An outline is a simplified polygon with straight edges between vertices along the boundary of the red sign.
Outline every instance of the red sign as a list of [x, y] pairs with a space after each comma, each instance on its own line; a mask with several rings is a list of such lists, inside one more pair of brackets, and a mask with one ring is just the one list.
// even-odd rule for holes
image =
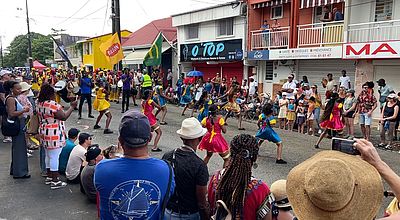
[[358, 43], [343, 44], [343, 59], [356, 59], [360, 58], [360, 59], [383, 58], [400, 58], [400, 41], [391, 41], [389, 42], [380, 42]]
[[111, 45], [106, 51], [107, 57], [108, 55], [110, 57], [115, 55], [119, 52], [120, 48], [120, 44], [116, 43], [115, 43]]

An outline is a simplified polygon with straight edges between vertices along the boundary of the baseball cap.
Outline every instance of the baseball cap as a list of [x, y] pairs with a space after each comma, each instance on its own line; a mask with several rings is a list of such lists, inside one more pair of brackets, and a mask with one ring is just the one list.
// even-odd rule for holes
[[151, 129], [150, 124], [148, 119], [145, 115], [140, 112], [133, 110], [128, 111], [122, 116], [119, 128], [119, 136], [123, 141], [125, 146], [133, 148], [142, 146], [148, 142], [151, 138]]
[[9, 75], [13, 73], [12, 72], [8, 70], [1, 70], [0, 73], [0, 77], [1, 77], [7, 74]]
[[385, 79], [382, 78], [377, 81], [375, 82], [380, 83], [385, 83]]
[[86, 157], [86, 161], [89, 162], [91, 160], [97, 159], [95, 158], [101, 154], [101, 148], [100, 150], [99, 145], [95, 144], [90, 146], [89, 146], [85, 155]]
[[68, 136], [69, 138], [73, 138], [77, 137], [80, 132], [81, 131], [75, 128], [71, 128], [68, 132]]
[[93, 135], [86, 133], [82, 133], [80, 134], [78, 140], [79, 138], [79, 143], [83, 143], [87, 140], [93, 136]]

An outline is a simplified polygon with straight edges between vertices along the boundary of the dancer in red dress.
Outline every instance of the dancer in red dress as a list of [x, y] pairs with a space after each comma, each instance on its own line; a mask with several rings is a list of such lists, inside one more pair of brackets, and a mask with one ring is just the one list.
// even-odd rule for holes
[[150, 150], [154, 152], [158, 152], [163, 151], [159, 148], [158, 147], [158, 143], [161, 137], [162, 133], [160, 126], [157, 124], [157, 120], [153, 112], [154, 107], [161, 109], [161, 107], [156, 103], [152, 100], [152, 96], [153, 92], [151, 90], [147, 90], [143, 92], [142, 100], [142, 110], [143, 114], [147, 116], [151, 127], [152, 131], [156, 132], [156, 136], [154, 140], [154, 147]]
[[203, 161], [207, 164], [214, 153], [218, 153], [224, 161], [223, 167], [226, 167], [228, 164], [230, 156], [229, 147], [221, 132], [226, 133], [226, 128], [224, 119], [221, 116], [217, 115], [218, 107], [215, 105], [211, 105], [209, 108], [209, 116], [203, 119], [201, 123], [202, 123], [203, 127], [207, 128], [208, 132], [206, 134], [203, 138], [199, 145], [199, 150], [206, 150], [207, 154]]

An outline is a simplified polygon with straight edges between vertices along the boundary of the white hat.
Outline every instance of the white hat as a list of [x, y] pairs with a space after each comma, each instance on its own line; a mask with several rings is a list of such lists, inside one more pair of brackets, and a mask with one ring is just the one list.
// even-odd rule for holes
[[12, 74], [12, 72], [8, 70], [1, 70], [0, 73], [0, 77], [1, 77], [7, 74]]
[[287, 92], [283, 92], [282, 95], [283, 96], [287, 96]]
[[392, 93], [387, 96], [388, 98], [397, 99], [398, 98], [396, 94], [394, 93]]
[[196, 118], [192, 117], [184, 120], [183, 121], [181, 127], [181, 129], [177, 130], [177, 134], [182, 138], [187, 139], [195, 139], [204, 136], [207, 131], [207, 129], [203, 128], [199, 121]]
[[21, 82], [19, 83], [21, 87], [21, 91], [24, 92], [30, 90], [31, 87], [33, 87], [26, 82]]

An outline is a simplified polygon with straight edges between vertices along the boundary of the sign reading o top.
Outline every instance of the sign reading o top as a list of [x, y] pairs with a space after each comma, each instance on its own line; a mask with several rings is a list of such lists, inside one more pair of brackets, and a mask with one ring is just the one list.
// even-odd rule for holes
[[180, 62], [205, 61], [230, 61], [241, 60], [243, 59], [242, 40], [240, 39], [234, 39], [236, 40], [218, 41], [214, 41], [204, 42], [189, 44], [180, 44]]

